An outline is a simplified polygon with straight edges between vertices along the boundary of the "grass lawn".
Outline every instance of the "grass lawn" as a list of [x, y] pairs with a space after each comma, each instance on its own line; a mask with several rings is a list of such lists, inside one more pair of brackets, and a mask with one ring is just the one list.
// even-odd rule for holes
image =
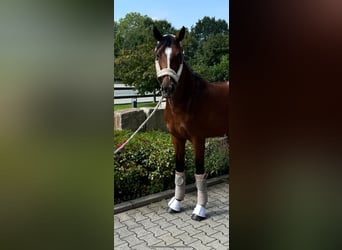
[[[140, 103], [138, 101], [137, 106], [138, 108], [147, 107], [155, 108], [154, 107], [158, 104], [156, 103], [150, 102], [146, 102]], [[130, 108], [132, 107], [132, 106], [131, 102], [130, 104], [115, 104], [114, 107], [114, 111]]]

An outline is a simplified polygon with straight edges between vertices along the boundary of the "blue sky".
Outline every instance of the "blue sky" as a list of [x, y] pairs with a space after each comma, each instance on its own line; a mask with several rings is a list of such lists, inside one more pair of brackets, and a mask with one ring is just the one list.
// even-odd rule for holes
[[153, 19], [162, 20], [166, 19], [167, 21], [171, 23], [174, 28], [179, 29], [184, 25], [186, 27], [190, 29], [192, 25], [195, 25], [197, 21], [203, 18], [204, 16], [215, 17], [215, 19], [224, 19], [229, 25], [229, 0], [206, 0], [202, 1], [198, 0], [174, 0], [168, 1], [146, 0], [114, 0], [114, 20], [118, 22], [120, 18], [124, 18], [127, 13], [133, 12], [137, 12], [143, 15], [147, 15]]

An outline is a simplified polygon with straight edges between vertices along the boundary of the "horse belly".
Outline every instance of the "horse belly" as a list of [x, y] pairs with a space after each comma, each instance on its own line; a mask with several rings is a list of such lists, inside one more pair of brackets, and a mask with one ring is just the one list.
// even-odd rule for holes
[[221, 136], [228, 135], [228, 119], [225, 117], [220, 116], [219, 118], [216, 117], [212, 118], [208, 117], [203, 119], [202, 121], [200, 126], [198, 126], [197, 130], [197, 134], [202, 137], [216, 137]]
[[199, 124], [199, 133], [205, 135], [205, 137], [214, 137], [219, 136], [228, 135], [229, 127], [229, 120], [228, 105], [222, 105], [222, 102], [217, 102], [217, 101], [208, 102], [214, 105], [208, 105], [202, 108], [202, 113], [197, 115], [199, 117], [195, 123], [195, 124]]

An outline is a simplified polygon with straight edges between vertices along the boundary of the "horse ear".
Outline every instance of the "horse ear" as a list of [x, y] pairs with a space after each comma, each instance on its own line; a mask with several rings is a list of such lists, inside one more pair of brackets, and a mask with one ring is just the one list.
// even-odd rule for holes
[[156, 26], [154, 24], [153, 29], [154, 36], [157, 41], [161, 41], [163, 37], [162, 35]]
[[183, 40], [185, 33], [185, 27], [183, 26], [180, 31], [176, 36], [176, 40], [179, 42]]

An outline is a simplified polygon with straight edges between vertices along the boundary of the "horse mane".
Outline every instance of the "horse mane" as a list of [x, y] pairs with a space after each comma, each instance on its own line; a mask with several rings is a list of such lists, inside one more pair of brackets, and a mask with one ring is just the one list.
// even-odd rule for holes
[[191, 75], [196, 81], [197, 82], [202, 84], [200, 85], [205, 84], [209, 82], [201, 76], [201, 75], [194, 71], [192, 69], [186, 61], [183, 61], [184, 65], [185, 64]]

